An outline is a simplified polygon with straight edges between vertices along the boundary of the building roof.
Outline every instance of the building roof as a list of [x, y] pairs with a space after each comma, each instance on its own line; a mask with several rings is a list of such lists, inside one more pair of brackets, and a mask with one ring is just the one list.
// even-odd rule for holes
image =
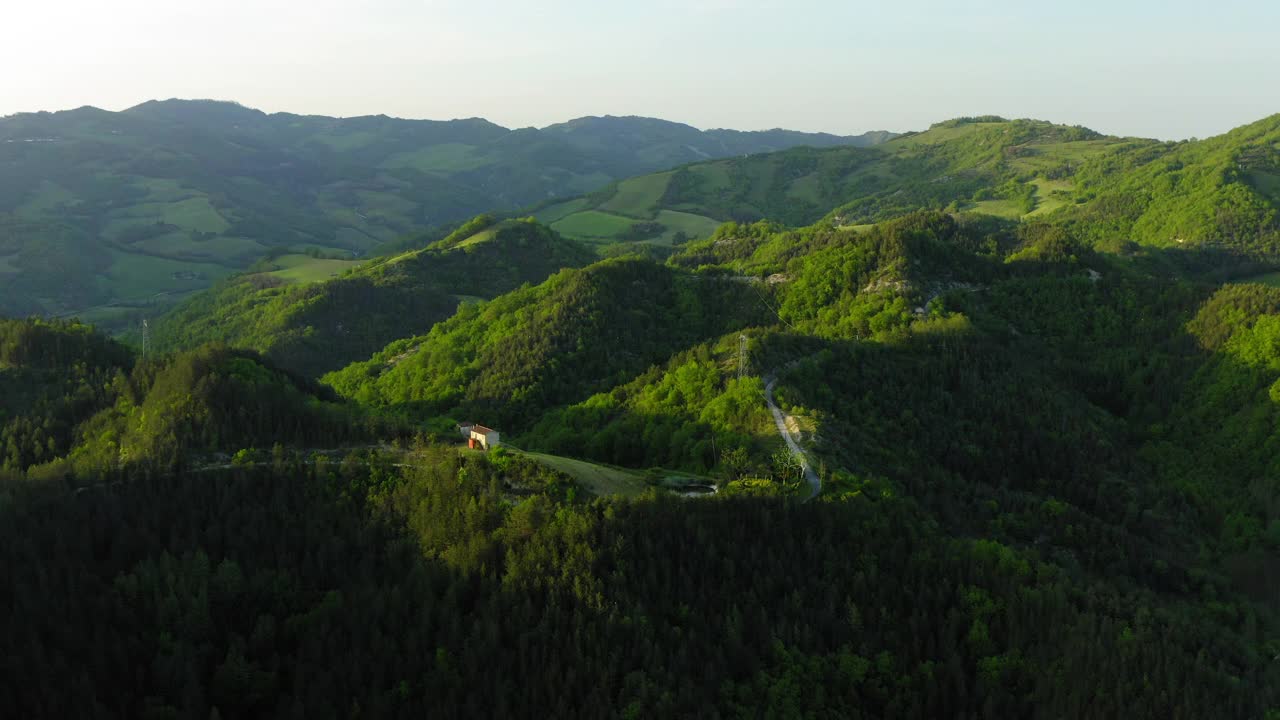
[[473, 425], [472, 432], [478, 432], [482, 434], [488, 434], [496, 432], [496, 431], [488, 427], [476, 424], [478, 425]]

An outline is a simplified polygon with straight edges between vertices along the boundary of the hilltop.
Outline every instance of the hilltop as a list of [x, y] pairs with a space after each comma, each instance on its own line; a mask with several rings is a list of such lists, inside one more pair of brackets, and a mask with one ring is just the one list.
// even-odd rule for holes
[[600, 246], [636, 242], [665, 247], [707, 237], [723, 222], [749, 223], [764, 219], [799, 227], [821, 220], [835, 226], [863, 226], [922, 209], [974, 212], [1012, 221], [1042, 220], [1081, 228], [1091, 243], [1131, 242], [1162, 247], [1229, 246], [1246, 253], [1274, 254], [1280, 194], [1277, 154], [1280, 138], [1276, 116], [1211, 139], [1174, 143], [1106, 136], [1088, 129], [1038, 121], [982, 117], [940, 122], [926, 131], [902, 135], [872, 147], [798, 148], [769, 154], [696, 163], [673, 170], [625, 180], [588, 196], [542, 207], [536, 216], [566, 235]]
[[541, 208], [537, 216], [566, 235], [599, 244], [641, 240], [656, 245], [677, 245], [690, 239], [705, 238], [723, 221], [750, 222], [766, 218], [789, 225], [807, 225], [827, 216], [838, 224], [866, 224], [919, 209], [953, 207], [959, 210], [974, 210], [1012, 219], [1049, 212], [1065, 203], [1072, 187], [1071, 178], [1084, 161], [1134, 143], [1084, 129], [1037, 121], [976, 118], [942, 122], [925, 131], [898, 136], [871, 147], [799, 148], [768, 154], [696, 163], [673, 170], [629, 179], [585, 197]]
[[405, 120], [380, 116], [349, 118], [271, 114], [221, 101], [151, 101], [117, 113], [88, 107], [57, 113], [27, 113], [0, 119], [0, 313], [80, 316], [115, 328], [239, 271], [271, 252], [316, 250], [352, 259], [401, 236], [456, 222], [483, 212], [506, 210], [596, 190], [614, 180], [725, 153], [762, 152], [796, 144], [867, 144], [884, 138], [882, 134], [846, 138], [798, 133], [741, 133], [729, 140], [675, 123], [649, 119], [620, 122], [590, 120], [544, 129], [507, 129], [481, 119], [441, 121]]

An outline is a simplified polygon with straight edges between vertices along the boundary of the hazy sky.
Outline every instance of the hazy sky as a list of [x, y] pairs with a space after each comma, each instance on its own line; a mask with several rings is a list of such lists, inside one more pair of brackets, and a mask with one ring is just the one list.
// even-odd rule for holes
[[0, 114], [91, 105], [116, 110], [158, 97], [231, 99], [260, 109], [345, 116], [375, 114], [437, 119], [482, 116], [509, 127], [543, 125], [583, 115], [645, 114], [707, 127], [750, 129], [776, 127], [849, 133], [872, 129], [915, 130], [949, 117], [988, 113], [1083, 124], [1108, 133], [1173, 138], [1213, 135], [1280, 111], [1280, 3], [1273, 0], [1075, 0], [1069, 3], [1008, 0], [865, 2], [858, 0], [525, 0], [7, 0], [0, 14]]

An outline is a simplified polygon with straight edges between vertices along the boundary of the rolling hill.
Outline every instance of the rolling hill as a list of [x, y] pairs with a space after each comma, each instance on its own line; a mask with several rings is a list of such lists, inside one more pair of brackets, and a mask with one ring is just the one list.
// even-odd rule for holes
[[100, 325], [118, 327], [141, 314], [138, 309], [166, 306], [186, 294], [211, 285], [272, 251], [313, 249], [354, 258], [400, 236], [462, 220], [481, 212], [510, 209], [592, 191], [617, 179], [729, 153], [768, 151], [796, 144], [868, 144], [886, 138], [883, 133], [847, 138], [776, 131], [757, 133], [705, 133], [681, 124], [638, 118], [590, 118], [550, 128], [509, 130], [483, 120], [419, 121], [376, 116], [344, 119], [262, 112], [231, 103], [169, 100], [148, 102], [118, 113], [87, 107], [64, 112], [20, 114], [0, 119], [0, 311], [8, 314], [79, 315]]
[[661, 247], [706, 238], [722, 222], [748, 223], [763, 219], [800, 227], [822, 219], [840, 227], [866, 225], [925, 208], [970, 211], [1015, 221], [1041, 219], [1081, 227], [1091, 243], [1138, 243], [1163, 247], [1231, 246], [1239, 250], [1275, 254], [1280, 200], [1279, 121], [1275, 116], [1211, 139], [1173, 143], [1104, 136], [1084, 128], [991, 117], [964, 118], [936, 124], [927, 131], [899, 136], [872, 147], [798, 148], [764, 155], [708, 161], [626, 180], [587, 196], [541, 207], [536, 215], [566, 235], [601, 246], [638, 241]]
[[663, 246], [705, 237], [723, 221], [750, 222], [766, 218], [792, 226], [807, 225], [827, 216], [836, 224], [863, 224], [891, 218], [918, 209], [952, 207], [1015, 219], [1048, 212], [1066, 203], [1073, 174], [1085, 160], [1130, 146], [1151, 143], [1106, 137], [1086, 129], [1033, 121], [986, 117], [954, 120], [938, 124], [923, 132], [899, 136], [872, 147], [798, 148], [768, 154], [702, 162], [659, 173], [628, 179], [585, 197], [542, 207], [537, 216], [567, 235], [598, 244], [640, 240]]
[[[190, 349], [211, 341], [256, 350], [280, 365], [313, 378], [369, 356], [393, 340], [427, 332], [432, 325], [451, 316], [461, 303], [493, 298], [527, 283], [539, 283], [561, 269], [589, 264], [595, 257], [584, 247], [531, 220], [499, 220], [481, 215], [430, 247], [360, 263], [334, 261], [301, 256], [287, 256], [263, 263], [259, 271], [238, 275], [179, 304], [153, 326], [154, 345], [159, 350]], [[324, 276], [338, 270], [336, 278]]]

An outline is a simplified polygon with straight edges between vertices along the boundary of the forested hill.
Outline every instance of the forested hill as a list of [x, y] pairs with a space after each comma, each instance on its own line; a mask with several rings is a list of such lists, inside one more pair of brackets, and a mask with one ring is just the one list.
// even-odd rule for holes
[[203, 455], [282, 443], [298, 447], [321, 447], [388, 439], [396, 433], [390, 426], [339, 400], [329, 389], [276, 367], [253, 352], [212, 345], [173, 355], [145, 358], [84, 326], [70, 321], [0, 320], [0, 485], [24, 477], [50, 487], [93, 485], [105, 470], [150, 471], [190, 465]]
[[148, 102], [118, 113], [87, 107], [64, 112], [21, 114], [0, 119], [0, 312], [12, 315], [74, 313], [103, 325], [123, 321], [131, 308], [169, 304], [175, 296], [205, 287], [278, 248], [361, 254], [402, 235], [462, 220], [481, 212], [510, 210], [549, 199], [590, 192], [619, 179], [710, 157], [774, 150], [799, 144], [868, 144], [888, 137], [883, 133], [852, 137], [780, 132], [709, 134], [678, 123], [638, 118], [595, 118], [545, 129], [509, 130], [484, 120], [420, 121], [376, 116], [345, 119], [280, 113], [270, 115], [231, 103], [173, 100]]
[[582, 198], [542, 207], [537, 217], [568, 236], [601, 245], [638, 240], [664, 247], [706, 237], [724, 221], [749, 222], [766, 219], [792, 226], [804, 226], [821, 219], [838, 226], [863, 226], [922, 209], [968, 211], [1016, 221], [1040, 219], [1077, 226], [1090, 243], [1118, 250], [1128, 242], [1167, 247], [1219, 246], [1256, 254], [1275, 253], [1280, 203], [1280, 162], [1275, 158], [1280, 141], [1280, 116], [1275, 116], [1211, 139], [1173, 143], [1105, 136], [1086, 128], [993, 117], [962, 118], [936, 124], [927, 131], [903, 135], [873, 147], [799, 148], [765, 155], [709, 161], [627, 180]]
[[486, 303], [464, 305], [454, 317], [435, 326], [428, 334], [393, 342], [366, 361], [355, 363], [322, 379], [350, 399], [406, 417], [448, 416], [493, 418], [490, 422], [524, 426], [551, 407], [576, 400], [619, 383], [681, 349], [765, 319], [767, 312], [748, 285], [713, 277], [703, 277], [640, 258], [630, 257], [602, 261], [583, 269], [562, 271], [538, 286], [523, 288]]
[[1050, 212], [1068, 202], [1074, 172], [1089, 158], [1148, 142], [1106, 137], [1087, 129], [1035, 121], [986, 117], [959, 119], [936, 124], [927, 131], [903, 135], [873, 147], [799, 148], [770, 154], [708, 161], [628, 180], [582, 198], [540, 208], [538, 217], [567, 235], [603, 244], [640, 236], [652, 243], [671, 245], [706, 236], [722, 221], [752, 222], [763, 218], [793, 226], [807, 225], [825, 217], [839, 224], [858, 225], [889, 219], [918, 209], [972, 210], [1011, 219]]
[[314, 377], [366, 358], [393, 340], [425, 333], [436, 323], [450, 317], [461, 303], [493, 298], [527, 283], [539, 283], [561, 269], [586, 265], [596, 257], [588, 249], [531, 220], [498, 221], [487, 214], [462, 225], [457, 231], [430, 247], [368, 261], [330, 279], [310, 282], [267, 261], [259, 271], [238, 275], [182, 303], [154, 324], [155, 347], [164, 350], [190, 349], [211, 341], [257, 350], [284, 367]]

